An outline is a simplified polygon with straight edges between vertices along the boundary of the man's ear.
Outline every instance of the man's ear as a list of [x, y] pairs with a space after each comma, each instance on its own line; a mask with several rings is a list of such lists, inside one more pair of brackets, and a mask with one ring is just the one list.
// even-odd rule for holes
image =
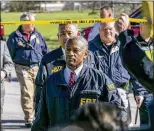
[[109, 18], [113, 17], [112, 16], [111, 12], [110, 14], [109, 12]]
[[100, 33], [101, 27], [101, 26], [100, 24], [99, 31]]
[[57, 34], [58, 40], [59, 42], [59, 34]]
[[90, 51], [86, 50], [84, 58], [85, 60], [87, 56], [88, 56], [89, 52]]
[[80, 36], [81, 35], [80, 31], [78, 31], [77, 36]]

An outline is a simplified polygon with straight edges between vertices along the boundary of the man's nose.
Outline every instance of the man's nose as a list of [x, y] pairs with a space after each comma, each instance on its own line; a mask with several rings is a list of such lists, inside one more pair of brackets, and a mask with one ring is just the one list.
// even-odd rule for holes
[[67, 41], [70, 37], [68, 34], [65, 34], [64, 41]]
[[66, 39], [70, 38], [70, 37], [66, 32], [65, 37]]
[[73, 56], [74, 54], [72, 50], [70, 50], [68, 54], [69, 56]]
[[105, 31], [108, 33], [111, 31], [108, 29]]

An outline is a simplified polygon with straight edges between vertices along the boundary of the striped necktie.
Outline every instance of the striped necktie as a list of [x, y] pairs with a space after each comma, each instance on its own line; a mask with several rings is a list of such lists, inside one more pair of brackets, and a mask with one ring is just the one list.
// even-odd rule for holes
[[69, 86], [70, 87], [72, 88], [75, 82], [75, 74], [76, 73], [72, 72], [70, 73]]

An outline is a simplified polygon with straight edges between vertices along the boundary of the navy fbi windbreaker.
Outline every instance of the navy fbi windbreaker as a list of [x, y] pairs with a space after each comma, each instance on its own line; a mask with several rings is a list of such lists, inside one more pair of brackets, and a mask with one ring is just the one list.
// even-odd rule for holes
[[48, 51], [49, 53], [49, 50], [41, 34], [35, 29], [34, 30], [30, 37], [30, 40], [26, 40], [23, 35], [22, 30], [20, 25], [19, 28], [17, 30], [10, 34], [10, 35], [7, 42], [8, 47], [9, 51], [14, 63], [24, 65], [26, 66], [30, 66], [35, 64], [39, 64], [44, 54], [45, 55]]
[[124, 106], [122, 101], [117, 91], [117, 90], [111, 80], [103, 73], [99, 71], [84, 65], [80, 73], [79, 77], [72, 88], [69, 87], [66, 82], [64, 76], [64, 70], [65, 68], [58, 72], [54, 73], [48, 77], [42, 92], [41, 100], [39, 106], [35, 121], [34, 122], [31, 131], [47, 131], [52, 125], [62, 123], [60, 122], [65, 122], [68, 120], [75, 110], [81, 106], [86, 103], [102, 101], [103, 102], [108, 102], [116, 106], [125, 112]]
[[[43, 57], [39, 67], [39, 69], [35, 82], [36, 86], [35, 95], [36, 109], [38, 104], [38, 103], [40, 99], [41, 91], [44, 83], [47, 77], [48, 76], [53, 73], [58, 72], [60, 70], [66, 65], [65, 58], [64, 54], [61, 47], [58, 48], [48, 53]], [[84, 63], [90, 67], [97, 69], [99, 69], [99, 64], [98, 60], [94, 54], [90, 51], [89, 50], [89, 54], [88, 56], [85, 60]]]
[[100, 69], [112, 80], [116, 87], [122, 87], [122, 88], [127, 85], [128, 81], [129, 83], [130, 76], [125, 68], [123, 67], [121, 59], [119, 55], [119, 51], [120, 41], [116, 40], [118, 41], [112, 45], [111, 49], [108, 49], [105, 44], [103, 44], [100, 38], [100, 37], [99, 33], [95, 38], [95, 39], [89, 42], [89, 50], [91, 50], [98, 58], [100, 62]]

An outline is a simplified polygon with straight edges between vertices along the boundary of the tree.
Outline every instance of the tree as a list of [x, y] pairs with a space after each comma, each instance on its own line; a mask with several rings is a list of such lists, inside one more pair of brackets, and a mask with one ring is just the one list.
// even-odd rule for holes
[[40, 4], [40, 1], [19, 1], [21, 2], [17, 1], [19, 2], [15, 1], [12, 1], [8, 4], [10, 4], [10, 11], [15, 12], [20, 12], [18, 11], [23, 12], [27, 12], [31, 10], [38, 10], [41, 9], [37, 6]]

